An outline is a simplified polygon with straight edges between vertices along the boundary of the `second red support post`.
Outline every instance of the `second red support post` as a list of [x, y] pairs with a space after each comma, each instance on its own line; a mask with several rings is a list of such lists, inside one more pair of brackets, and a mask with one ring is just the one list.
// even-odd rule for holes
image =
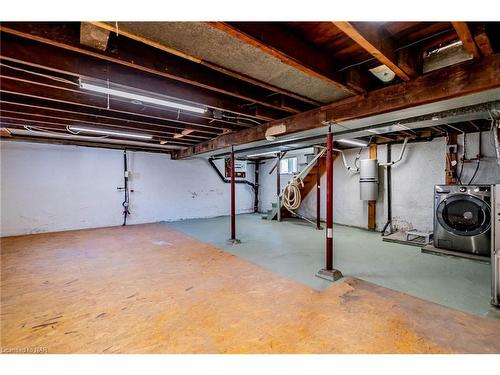
[[342, 273], [338, 270], [334, 268], [333, 249], [333, 134], [329, 131], [326, 138], [326, 170], [326, 180], [327, 178], [326, 187], [326, 266], [317, 273], [316, 276], [332, 281], [336, 281], [342, 277]]

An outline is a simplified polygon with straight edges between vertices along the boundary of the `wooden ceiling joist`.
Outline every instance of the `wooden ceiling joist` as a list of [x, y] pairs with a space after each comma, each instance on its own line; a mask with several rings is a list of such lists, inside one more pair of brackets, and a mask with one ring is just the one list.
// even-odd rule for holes
[[469, 27], [466, 22], [451, 22], [464, 48], [468, 53], [472, 55], [474, 59], [480, 58], [480, 54], [473, 37]]
[[[257, 118], [244, 106], [249, 101], [231, 97], [225, 94], [215, 92], [207, 87], [198, 87], [194, 90], [192, 84], [170, 77], [165, 73], [160, 74], [157, 70], [113, 57], [63, 44], [29, 34], [22, 33], [0, 26], [2, 32], [2, 47], [0, 55], [3, 59], [43, 68], [76, 76], [112, 82], [133, 88], [192, 102], [239, 115]], [[291, 112], [287, 109], [270, 108], [268, 113], [272, 113], [272, 118], [261, 118], [265, 120], [283, 117]], [[139, 69], [141, 74], [136, 74]]]
[[412, 81], [405, 82], [370, 92], [365, 95], [341, 100], [325, 106], [280, 120], [271, 122], [248, 129], [221, 136], [215, 139], [194, 146], [176, 153], [176, 157], [183, 158], [232, 146], [264, 140], [268, 129], [277, 125], [283, 125], [286, 130], [282, 135], [323, 127], [323, 121], [331, 121], [336, 122], [371, 116], [462, 96], [500, 87], [500, 55], [494, 55], [477, 61], [469, 61], [425, 74]]
[[[0, 112], [3, 120], [7, 118], [26, 121], [28, 125], [31, 122], [39, 122], [52, 123], [71, 126], [72, 125], [79, 125], [100, 128], [115, 128], [114, 130], [124, 129], [139, 132], [143, 131], [160, 137], [163, 136], [168, 137], [180, 132], [185, 129], [167, 128], [161, 128], [150, 126], [139, 125], [133, 122], [127, 123], [119, 123], [108, 121], [104, 121], [101, 119], [95, 119], [83, 118], [79, 116], [63, 115], [56, 116], [49, 112], [41, 112], [29, 110], [22, 112], [12, 110], [12, 107], [2, 105]], [[195, 143], [201, 140], [206, 140], [213, 137], [207, 134], [201, 133], [194, 131], [186, 139]]]
[[209, 22], [212, 26], [245, 43], [259, 49], [264, 52], [278, 59], [282, 62], [309, 75], [333, 84], [343, 91], [352, 94], [356, 94], [360, 92], [345, 83], [345, 78], [335, 70], [335, 62], [326, 54], [322, 53], [307, 43], [301, 40], [291, 33], [269, 22], [261, 23], [263, 22]]
[[490, 40], [487, 32], [485, 24], [481, 24], [476, 26], [474, 33], [474, 40], [482, 55], [485, 56], [491, 56], [494, 52], [492, 48]]
[[161, 127], [187, 127], [199, 129], [208, 132], [213, 132], [218, 135], [227, 130], [240, 130], [249, 126], [244, 126], [219, 120], [215, 121], [205, 118], [201, 118], [184, 114], [178, 118], [175, 114], [154, 108], [143, 108], [139, 111], [134, 113], [129, 111], [130, 108], [123, 106], [121, 102], [112, 102], [113, 107], [111, 109], [88, 106], [73, 102], [64, 102], [44, 97], [33, 95], [33, 92], [24, 93], [22, 87], [14, 87], [15, 92], [1, 91], [0, 105], [6, 105], [13, 104], [43, 111], [48, 110], [60, 113], [69, 113], [87, 115], [96, 118], [100, 118], [120, 121], [124, 123], [131, 121], [141, 124], [147, 125], [151, 124]]
[[[284, 90], [276, 89], [270, 85], [260, 84], [255, 80], [251, 80], [240, 75], [233, 74], [229, 71], [220, 69], [202, 61], [176, 54], [166, 53], [156, 45], [145, 44], [141, 42], [142, 38], [134, 38], [130, 39], [111, 33], [107, 50], [98, 52], [84, 48], [77, 39], [68, 36], [64, 29], [42, 23], [31, 27], [24, 24], [10, 24], [2, 27], [4, 31], [37, 41], [86, 54], [109, 61], [120, 63], [133, 68], [192, 85], [196, 88], [206, 89], [238, 99], [247, 101], [288, 113], [296, 113], [312, 108], [319, 103], [315, 102], [297, 95], [292, 95]], [[273, 100], [276, 93], [287, 96], [290, 104], [287, 108], [279, 106], [279, 101]], [[97, 24], [102, 26], [102, 22]]]
[[390, 36], [388, 33], [384, 33], [382, 28], [375, 25], [365, 23], [363, 24], [359, 23], [357, 24], [350, 22], [333, 22], [333, 24], [369, 53], [381, 63], [385, 65], [395, 73], [400, 78], [405, 81], [409, 81], [413, 71], [409, 74], [398, 65], [398, 57], [394, 50], [394, 45]]

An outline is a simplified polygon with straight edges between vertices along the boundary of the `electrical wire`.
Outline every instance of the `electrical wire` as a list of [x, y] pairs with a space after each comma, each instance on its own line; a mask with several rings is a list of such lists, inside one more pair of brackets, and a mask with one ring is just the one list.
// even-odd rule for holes
[[259, 125], [261, 125], [261, 123], [260, 122], [249, 118], [237, 116], [230, 116], [223, 114], [222, 113], [222, 117], [228, 118], [229, 119], [240, 120], [244, 120], [253, 122]]
[[478, 159], [475, 171], [472, 177], [467, 185], [469, 185], [470, 186], [476, 176], [477, 173], [479, 169], [480, 163], [480, 159]]

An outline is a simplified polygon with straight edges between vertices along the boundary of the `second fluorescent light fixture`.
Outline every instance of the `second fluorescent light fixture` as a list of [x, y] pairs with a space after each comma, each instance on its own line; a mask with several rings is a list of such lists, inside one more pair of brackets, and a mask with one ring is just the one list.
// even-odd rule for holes
[[77, 132], [90, 133], [103, 135], [107, 135], [121, 137], [129, 138], [144, 139], [152, 139], [153, 137], [149, 135], [138, 134], [136, 133], [131, 133], [111, 131], [103, 129], [96, 129], [83, 127], [73, 126], [69, 126], [69, 130]]
[[361, 141], [356, 140], [344, 139], [338, 139], [340, 140], [335, 140], [338, 142], [352, 145], [364, 147], [368, 146], [368, 144]]
[[105, 87], [81, 81], [80, 83], [80, 87], [87, 90], [119, 97], [135, 100], [142, 102], [160, 105], [178, 109], [197, 113], [202, 114], [206, 112], [205, 108], [179, 103], [172, 101], [150, 97], [138, 94], [110, 88]]

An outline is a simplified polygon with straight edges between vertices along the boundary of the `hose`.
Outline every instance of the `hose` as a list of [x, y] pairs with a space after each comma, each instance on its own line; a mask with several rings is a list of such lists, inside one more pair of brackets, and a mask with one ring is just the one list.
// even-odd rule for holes
[[294, 211], [294, 210], [298, 209], [301, 203], [301, 195], [300, 188], [304, 186], [303, 181], [300, 177], [293, 177], [285, 187], [282, 194], [283, 204], [286, 209], [290, 211]]

